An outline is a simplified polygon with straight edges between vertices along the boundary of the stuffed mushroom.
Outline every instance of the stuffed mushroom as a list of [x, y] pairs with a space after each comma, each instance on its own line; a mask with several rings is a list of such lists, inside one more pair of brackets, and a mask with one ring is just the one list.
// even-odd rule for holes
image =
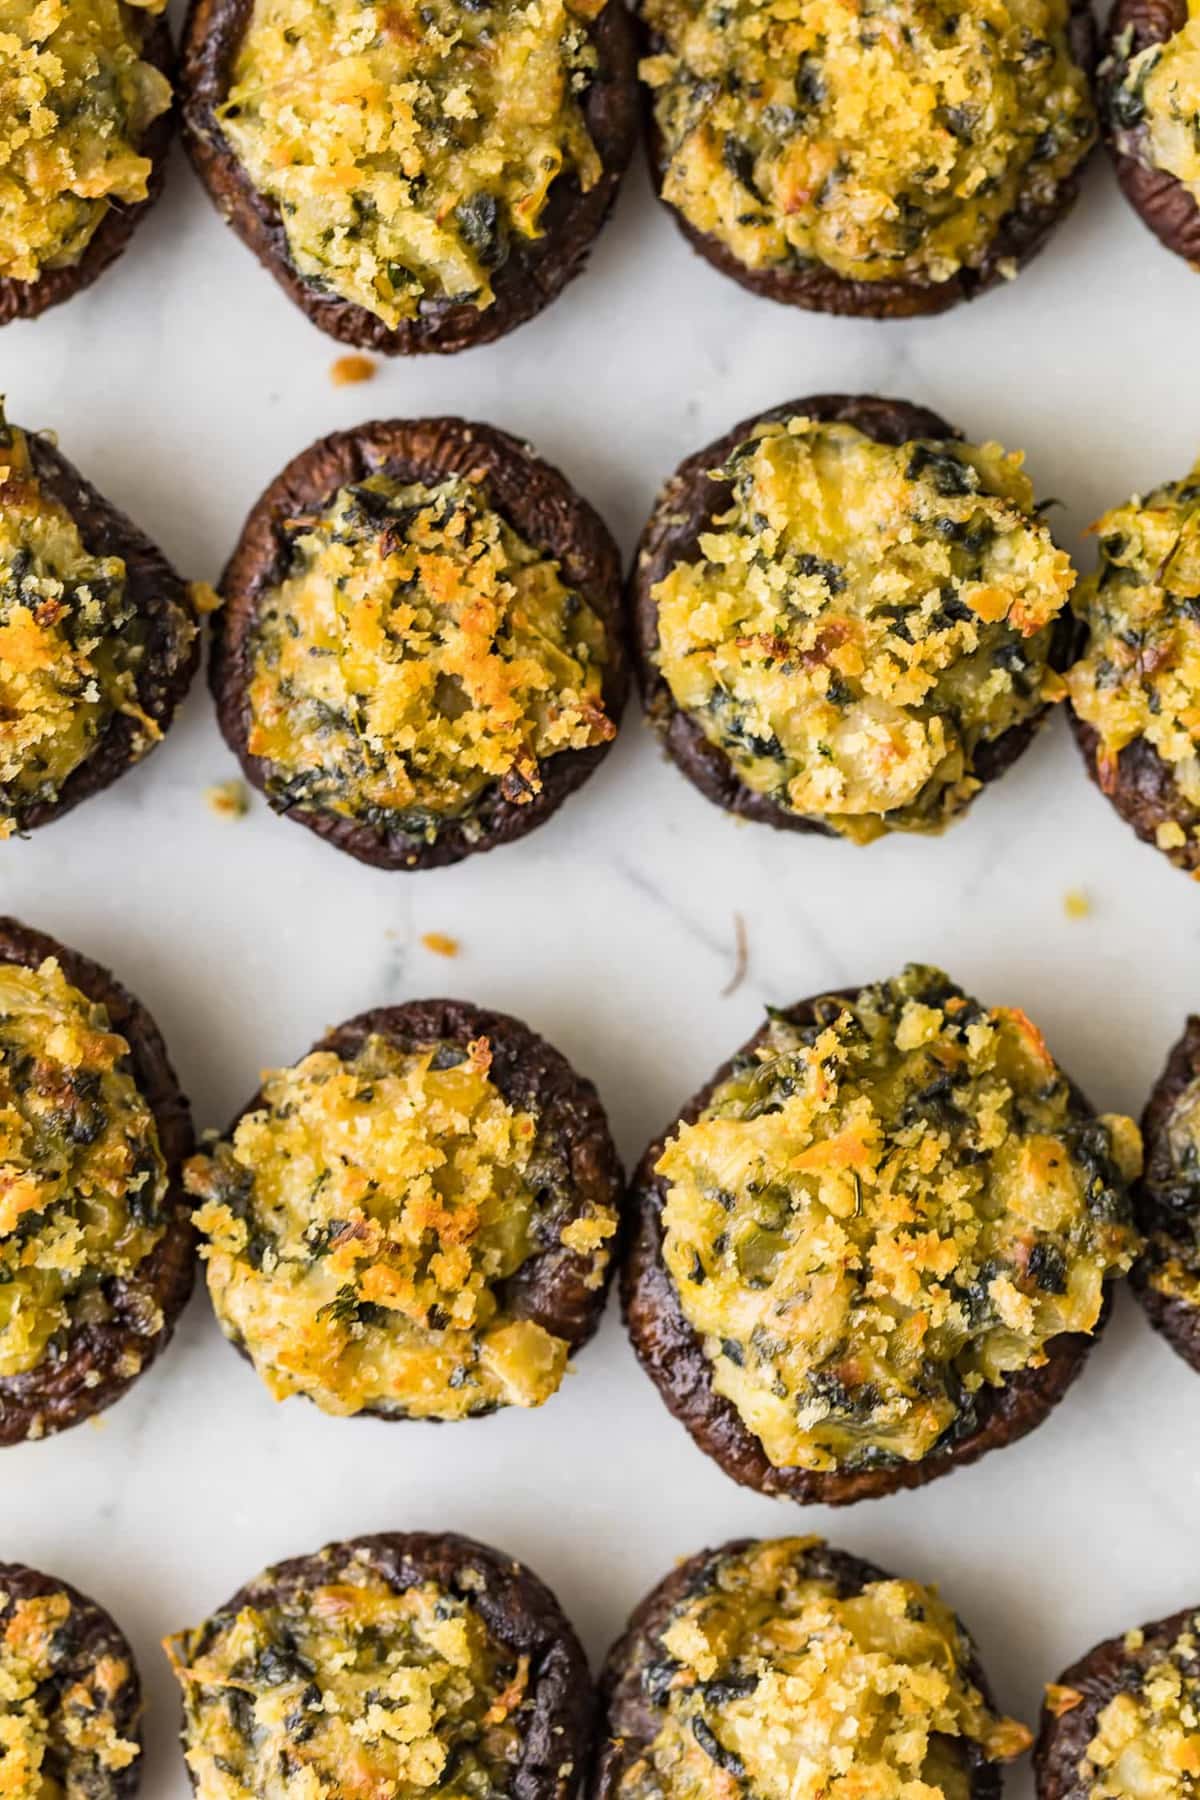
[[452, 1534], [390, 1533], [350, 1540], [265, 1570], [198, 1628], [179, 1633], [166, 1646], [183, 1691], [185, 1756], [197, 1800], [283, 1800], [284, 1796], [351, 1792], [398, 1796], [436, 1791], [472, 1796], [513, 1795], [525, 1800], [568, 1800], [576, 1792], [591, 1723], [592, 1695], [584, 1653], [553, 1595], [526, 1566], [486, 1546]]
[[534, 8], [513, 0], [262, 0], [193, 0], [184, 33], [182, 73], [185, 140], [197, 170], [219, 210], [291, 297], [321, 329], [344, 341], [387, 354], [454, 350], [491, 341], [537, 314], [581, 268], [613, 202], [637, 134], [635, 51], [623, 0], [548, 0]]
[[191, 593], [154, 544], [87, 482], [49, 439], [7, 424], [0, 406], [0, 840], [47, 824], [111, 783], [160, 743], [194, 675], [199, 653], [198, 628]]
[[0, 1564], [0, 1791], [16, 1800], [48, 1800], [60, 1795], [86, 1800], [132, 1800], [140, 1781], [142, 1697], [139, 1676], [130, 1646], [109, 1613], [68, 1584], [20, 1564]]
[[1079, 585], [1073, 600], [1083, 634], [1081, 654], [1066, 676], [1074, 734], [1091, 777], [1116, 810], [1142, 840], [1159, 848], [1177, 868], [1196, 875], [1200, 864], [1200, 462], [1186, 477], [1160, 486], [1106, 513], [1093, 528], [1098, 537], [1099, 568]]
[[1150, 1320], [1182, 1358], [1200, 1373], [1200, 1017], [1191, 1016], [1148, 1100], [1142, 1121], [1146, 1158], [1145, 1172], [1135, 1194], [1145, 1238], [1145, 1249], [1133, 1272], [1132, 1283]]
[[0, 324], [37, 315], [89, 285], [120, 253], [161, 190], [172, 127], [172, 50], [160, 0], [0, 0]]
[[193, 1284], [193, 1237], [181, 1183], [182, 1165], [192, 1146], [191, 1118], [156, 1026], [143, 1006], [101, 966], [11, 919], [0, 919], [0, 1063], [5, 1179], [0, 1197], [0, 1445], [39, 1438], [72, 1425], [114, 1402], [165, 1347]]
[[634, 1347], [670, 1410], [733, 1479], [764, 1492], [835, 1505], [919, 1485], [1029, 1431], [1045, 1417], [1077, 1374], [1108, 1313], [1108, 1284], [1129, 1268], [1138, 1247], [1128, 1184], [1140, 1169], [1140, 1137], [1132, 1119], [1093, 1113], [1021, 1010], [983, 1007], [933, 968], [911, 965], [900, 976], [779, 1010], [691, 1101], [644, 1157], [635, 1177], [633, 1242], [622, 1272], [623, 1301]]
[[1095, 32], [1087, 0], [1029, 0], [1018, 9], [995, 0], [870, 0], [851, 8], [837, 1], [639, 0], [651, 163], [660, 196], [697, 252], [756, 294], [816, 310], [880, 317], [935, 313], [1017, 274], [1073, 202], [1097, 130], [1090, 88]]
[[1200, 1611], [1190, 1608], [1100, 1643], [1048, 1686], [1034, 1759], [1039, 1800], [1148, 1800], [1149, 1796], [1181, 1796], [1192, 1792], [1200, 1766]]
[[609, 1657], [602, 1680], [603, 1723], [589, 1800], [815, 1800], [822, 1796], [920, 1794], [928, 1800], [999, 1800], [1002, 1764], [1022, 1754], [1032, 1739], [1022, 1724], [997, 1712], [973, 1641], [935, 1589], [885, 1572], [814, 1537], [736, 1541], [686, 1559], [643, 1599]]
[[591, 1336], [604, 1309], [623, 1177], [596, 1092], [545, 1042], [515, 1019], [454, 1001], [425, 1001], [371, 1011], [330, 1032], [297, 1066], [267, 1073], [262, 1089], [219, 1144], [187, 1167], [213, 1304], [224, 1333], [247, 1355], [275, 1399], [302, 1393], [328, 1413], [457, 1420], [509, 1405], [538, 1406], [558, 1390], [570, 1355]]
[[1074, 630], [1066, 602], [1076, 577], [1041, 516], [1019, 458], [994, 444], [971, 445], [936, 415], [906, 402], [834, 395], [795, 400], [748, 421], [685, 461], [664, 488], [639, 546], [632, 584], [636, 651], [646, 714], [674, 761], [701, 791], [724, 810], [789, 830], [816, 831], [864, 844], [890, 832], [939, 832], [1026, 749], [1051, 702], [1060, 697]]
[[1195, 266], [1200, 259], [1200, 14], [1189, 0], [1116, 0], [1109, 18], [1104, 59], [1100, 67], [1099, 92], [1103, 126], [1122, 190], [1142, 220], [1166, 247]]
[[614, 740], [628, 688], [618, 552], [601, 520], [561, 475], [509, 435], [481, 425], [441, 419], [369, 425], [319, 441], [290, 464], [255, 505], [222, 580], [225, 606], [215, 621], [210, 677], [224, 737], [272, 806], [364, 862], [395, 870], [438, 866], [522, 836], [544, 821], [591, 774]]

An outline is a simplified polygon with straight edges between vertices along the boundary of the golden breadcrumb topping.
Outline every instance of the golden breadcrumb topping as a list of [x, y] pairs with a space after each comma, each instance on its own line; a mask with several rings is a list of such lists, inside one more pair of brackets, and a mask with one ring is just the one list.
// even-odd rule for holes
[[0, 1800], [113, 1800], [118, 1792], [117, 1774], [130, 1766], [140, 1753], [138, 1744], [120, 1736], [114, 1711], [133, 1677], [129, 1662], [109, 1652], [89, 1656], [80, 1642], [81, 1616], [63, 1590], [26, 1598], [0, 1592]]
[[1166, 1170], [1156, 1168], [1153, 1183], [1147, 1180], [1148, 1198], [1163, 1222], [1148, 1231], [1144, 1266], [1151, 1286], [1164, 1295], [1200, 1308], [1200, 1075], [1183, 1087], [1169, 1111], [1154, 1149], [1153, 1167], [1165, 1156]]
[[152, 164], [139, 150], [147, 129], [171, 104], [171, 86], [161, 71], [142, 59], [146, 14], [161, 12], [166, 0], [0, 0], [0, 279], [35, 282], [43, 271], [77, 263], [111, 206], [127, 206], [146, 199]]
[[[1084, 654], [1065, 678], [1075, 712], [1098, 733], [1097, 771], [1101, 787], [1110, 794], [1118, 783], [1118, 755], [1128, 744], [1144, 739], [1168, 766], [1177, 790], [1190, 808], [1200, 808], [1200, 461], [1182, 481], [1165, 484], [1106, 513], [1093, 527], [1099, 538], [1099, 569], [1080, 583], [1072, 605], [1088, 631]], [[1179, 824], [1161, 847], [1182, 851], [1189, 839]]]
[[166, 1643], [184, 1694], [186, 1756], [199, 1800], [359, 1800], [371, 1796], [410, 1800], [435, 1792], [465, 1799], [510, 1793], [533, 1707], [529, 1658], [499, 1643], [469, 1600], [429, 1579], [399, 1591], [363, 1563], [351, 1562], [322, 1583], [288, 1585], [235, 1613], [224, 1612]]
[[773, 1464], [829, 1471], [892, 1458], [918, 1462], [947, 1436], [970, 1429], [982, 1389], [1002, 1386], [1010, 1373], [1045, 1363], [1047, 1342], [1062, 1332], [1093, 1330], [1100, 1315], [1105, 1281], [1129, 1267], [1137, 1247], [1126, 1184], [1141, 1170], [1139, 1131], [1130, 1118], [1088, 1115], [1029, 1018], [1014, 1008], [983, 1009], [935, 969], [915, 966], [846, 1000], [833, 994], [815, 1002], [805, 1024], [773, 1013], [761, 1044], [718, 1086], [695, 1123], [677, 1128], [656, 1167], [666, 1183], [664, 1255], [685, 1315], [704, 1343], [717, 1392], [731, 1400]]
[[[128, 1044], [110, 1028], [107, 1012], [68, 983], [55, 959], [35, 969], [0, 963], [0, 1377], [14, 1376], [38, 1367], [63, 1332], [105, 1322], [111, 1312], [110, 1289], [115, 1279], [136, 1287], [139, 1268], [164, 1235], [167, 1180], [155, 1120], [131, 1073]], [[147, 1290], [137, 1329], [152, 1339], [162, 1327], [161, 1311]]]
[[1038, 515], [1019, 455], [953, 442], [877, 443], [852, 426], [800, 418], [758, 427], [714, 476], [732, 483], [732, 503], [700, 538], [698, 560], [677, 562], [653, 590], [658, 616], [658, 664], [677, 704], [727, 756], [743, 783], [794, 813], [814, 818], [856, 842], [869, 842], [887, 830], [938, 830], [967, 804], [980, 785], [974, 762], [979, 749], [1033, 719], [1062, 686], [1049, 666], [1054, 624], [1075, 581], [1071, 565]]
[[541, 237], [549, 194], [560, 177], [588, 190], [602, 170], [579, 104], [598, 63], [587, 32], [603, 0], [404, 0], [255, 0], [233, 67], [231, 89], [218, 114], [223, 132], [256, 189], [278, 205], [292, 260], [300, 274], [323, 290], [365, 308], [393, 329], [432, 301], [470, 302], [482, 310], [493, 302], [492, 278], [520, 242]]
[[780, 0], [640, 0], [656, 48], [640, 69], [651, 88], [665, 169], [662, 193], [695, 231], [714, 237], [745, 267], [756, 271], [816, 264], [846, 279], [940, 282], [980, 265], [1017, 202], [1048, 207], [1091, 146], [1096, 129], [1086, 76], [1070, 54], [1067, 0]]
[[602, 623], [578, 593], [563, 584], [557, 563], [523, 540], [490, 505], [482, 487], [456, 477], [436, 487], [400, 484], [385, 475], [342, 488], [320, 517], [297, 520], [291, 529], [291, 561], [285, 580], [265, 597], [256, 621], [250, 686], [250, 752], [268, 766], [268, 794], [277, 806], [329, 810], [432, 843], [445, 822], [466, 820], [487, 792], [522, 805], [542, 791], [541, 763], [563, 751], [601, 744], [615, 734], [601, 697], [607, 643]]
[[1136, 143], [1127, 146], [1143, 163], [1171, 174], [1200, 199], [1200, 7], [1195, 0], [1188, 0], [1186, 21], [1179, 31], [1129, 57], [1133, 34], [1127, 33], [1117, 42], [1118, 73], [1105, 98], [1110, 121], [1117, 136], [1136, 131]]
[[[188, 1164], [186, 1185], [201, 1203], [195, 1221], [204, 1236], [209, 1289], [224, 1332], [247, 1351], [275, 1399], [303, 1392], [329, 1413], [347, 1414], [366, 1409], [395, 1415], [457, 1419], [500, 1404], [539, 1405], [557, 1390], [565, 1370], [569, 1345], [540, 1324], [509, 1309], [504, 1284], [533, 1256], [558, 1244], [592, 1260], [591, 1277], [602, 1280], [616, 1226], [615, 1212], [579, 1212], [539, 1167], [538, 1117], [509, 1104], [490, 1077], [491, 1048], [483, 1037], [464, 1047], [438, 1042], [407, 1053], [373, 1035], [351, 1059], [321, 1050], [264, 1078], [261, 1106], [241, 1118], [231, 1140]], [[577, 1235], [582, 1226], [596, 1233], [586, 1245]]]
[[1093, 1800], [1175, 1800], [1194, 1791], [1200, 1775], [1200, 1617], [1195, 1618], [1174, 1643], [1147, 1667], [1138, 1686], [1121, 1690], [1101, 1710], [1079, 1774]]
[[618, 1790], [621, 1800], [801, 1800], [970, 1800], [969, 1750], [996, 1762], [1016, 1758], [1032, 1741], [1024, 1726], [993, 1713], [972, 1678], [972, 1650], [957, 1620], [933, 1589], [907, 1580], [870, 1580], [856, 1593], [840, 1594], [835, 1580], [820, 1576], [822, 1544], [812, 1537], [760, 1541], [712, 1560], [701, 1585], [677, 1603], [654, 1646], [662, 1655], [647, 1667], [642, 1683], [662, 1720], [644, 1755], [625, 1769]]
[[[0, 840], [18, 831], [29, 808], [56, 802], [68, 777], [86, 761], [118, 713], [135, 725], [134, 756], [144, 754], [162, 734], [138, 703], [137, 681], [146, 653], [146, 622], [129, 597], [123, 559], [91, 555], [71, 514], [44, 490], [34, 471], [25, 432], [7, 425], [0, 405]], [[174, 627], [185, 644], [195, 628], [180, 611]]]

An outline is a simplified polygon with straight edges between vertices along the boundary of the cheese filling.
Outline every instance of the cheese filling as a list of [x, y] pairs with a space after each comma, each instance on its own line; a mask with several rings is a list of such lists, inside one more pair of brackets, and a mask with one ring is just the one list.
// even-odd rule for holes
[[1200, 1618], [1196, 1618], [1170, 1648], [1149, 1666], [1138, 1685], [1116, 1694], [1100, 1712], [1079, 1773], [1091, 1800], [1177, 1800], [1193, 1791], [1200, 1773]]
[[325, 1411], [344, 1415], [365, 1409], [404, 1416], [455, 1419], [501, 1404], [540, 1405], [561, 1385], [568, 1343], [506, 1305], [505, 1284], [534, 1255], [559, 1245], [591, 1259], [593, 1282], [603, 1279], [617, 1220], [611, 1210], [578, 1212], [541, 1162], [537, 1115], [509, 1105], [490, 1077], [491, 1048], [483, 1037], [464, 1048], [438, 1043], [407, 1054], [380, 1037], [370, 1037], [352, 1061], [322, 1050], [264, 1078], [262, 1107], [241, 1118], [231, 1140], [188, 1165], [187, 1186], [201, 1203], [195, 1222], [204, 1235], [209, 1289], [224, 1332], [247, 1350], [273, 1397], [305, 1393]]
[[529, 1658], [497, 1641], [469, 1600], [430, 1580], [398, 1591], [365, 1565], [352, 1564], [312, 1587], [289, 1586], [276, 1597], [214, 1618], [166, 1645], [184, 1691], [186, 1756], [200, 1800], [344, 1800], [365, 1795], [411, 1800], [436, 1792], [471, 1799], [510, 1793], [533, 1707]]
[[294, 522], [287, 577], [263, 600], [254, 630], [248, 749], [268, 766], [268, 792], [277, 806], [327, 810], [432, 842], [448, 820], [479, 830], [471, 814], [488, 794], [523, 805], [542, 792], [542, 763], [559, 753], [603, 744], [615, 734], [601, 697], [607, 644], [602, 623], [578, 593], [563, 584], [557, 563], [523, 540], [490, 505], [481, 487], [456, 478], [429, 489], [378, 475], [340, 490], [322, 515]]
[[[56, 802], [68, 778], [88, 759], [117, 714], [135, 721], [137, 756], [157, 742], [161, 730], [138, 704], [137, 682], [146, 654], [146, 623], [128, 596], [125, 564], [120, 557], [96, 557], [89, 552], [70, 513], [43, 490], [34, 472], [25, 433], [6, 424], [0, 408], [0, 840], [18, 832], [28, 809]], [[176, 624], [181, 635], [195, 629], [181, 617]]]
[[1163, 42], [1150, 45], [1128, 59], [1129, 40], [1124, 44], [1125, 61], [1106, 99], [1110, 118], [1116, 132], [1140, 131], [1136, 152], [1146, 164], [1172, 174], [1200, 201], [1200, 3], [1188, 0], [1188, 16], [1182, 28]]
[[1054, 627], [1075, 577], [1039, 515], [1019, 455], [952, 442], [880, 445], [850, 425], [795, 419], [758, 427], [715, 475], [732, 483], [732, 503], [700, 538], [698, 560], [677, 562], [653, 589], [659, 637], [657, 663], [676, 703], [726, 755], [748, 788], [859, 843], [891, 830], [940, 830], [981, 786], [974, 764], [979, 749], [1034, 718], [1062, 686], [1049, 664]]
[[119, 1774], [139, 1756], [138, 1744], [120, 1737], [114, 1708], [133, 1676], [128, 1661], [107, 1652], [93, 1660], [80, 1654], [77, 1643], [81, 1619], [64, 1591], [22, 1599], [0, 1591], [0, 1800], [116, 1800]]
[[162, 1313], [149, 1290], [134, 1304], [139, 1270], [164, 1235], [167, 1177], [154, 1118], [131, 1073], [126, 1041], [111, 1030], [106, 1012], [69, 984], [52, 958], [36, 969], [0, 963], [0, 1378], [23, 1374], [59, 1354], [69, 1332], [105, 1323], [111, 1315], [110, 1286], [115, 1279], [127, 1284], [123, 1311], [149, 1339], [162, 1327]]
[[142, 59], [144, 15], [161, 12], [166, 0], [0, 0], [0, 279], [33, 282], [46, 270], [77, 264], [111, 206], [133, 205], [147, 197], [151, 163], [139, 150], [147, 127], [171, 105], [171, 86], [160, 71]]
[[984, 1009], [935, 970], [911, 965], [900, 977], [861, 990], [851, 1001], [831, 995], [816, 1002], [809, 1025], [773, 1016], [764, 1042], [718, 1087], [695, 1123], [677, 1128], [656, 1167], [666, 1186], [663, 1253], [685, 1317], [701, 1339], [717, 1392], [732, 1402], [775, 1466], [828, 1470], [923, 1459], [943, 1440], [971, 1429], [982, 1390], [1046, 1361], [1046, 1344], [1062, 1332], [1093, 1330], [1101, 1314], [1104, 1281], [1129, 1267], [1137, 1247], [1126, 1183], [1140, 1172], [1140, 1138], [1132, 1119], [1084, 1114], [1036, 1028], [1015, 1008]]
[[257, 191], [278, 205], [293, 264], [316, 287], [366, 309], [393, 329], [431, 302], [458, 301], [485, 308], [494, 301], [493, 278], [519, 245], [544, 235], [547, 204], [556, 185], [570, 179], [586, 192], [603, 172], [580, 106], [598, 65], [588, 34], [604, 0], [421, 0], [255, 0], [233, 65], [231, 89], [218, 114], [222, 130]]
[[[1088, 633], [1084, 655], [1065, 677], [1074, 711], [1099, 734], [1097, 769], [1101, 787], [1111, 794], [1118, 780], [1118, 756], [1126, 746], [1143, 739], [1168, 766], [1177, 790], [1188, 807], [1200, 811], [1200, 463], [1181, 481], [1164, 485], [1105, 514], [1094, 527], [1099, 539], [1099, 570], [1080, 583], [1073, 604]], [[1160, 827], [1160, 841], [1165, 849], [1181, 849], [1188, 839], [1183, 827]], [[1199, 817], [1190, 828], [1193, 836], [1200, 835]]]
[[1094, 141], [1095, 125], [1086, 76], [1069, 51], [1067, 0], [859, 0], [641, 0], [640, 11], [655, 39], [655, 53], [642, 61], [666, 166], [662, 193], [696, 231], [715, 238], [748, 270], [818, 265], [847, 280], [942, 282], [980, 264], [1018, 203], [1049, 208]]
[[871, 1580], [857, 1594], [839, 1595], [835, 1582], [806, 1575], [806, 1557], [820, 1541], [794, 1538], [759, 1542], [720, 1559], [702, 1589], [676, 1605], [654, 1647], [662, 1654], [642, 1673], [646, 1700], [660, 1712], [661, 1723], [645, 1754], [626, 1768], [619, 1786], [620, 1800], [864, 1800], [970, 1800], [971, 1778], [967, 1752], [981, 1753], [990, 1761], [1010, 1760], [1028, 1746], [1031, 1735], [1015, 1721], [994, 1714], [970, 1676], [971, 1650], [955, 1617], [933, 1589], [905, 1580]]

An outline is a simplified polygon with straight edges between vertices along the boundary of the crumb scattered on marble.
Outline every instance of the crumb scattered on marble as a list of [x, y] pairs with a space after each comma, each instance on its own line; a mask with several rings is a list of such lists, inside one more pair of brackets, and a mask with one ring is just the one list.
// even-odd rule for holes
[[215, 613], [223, 604], [223, 598], [211, 584], [201, 581], [193, 581], [188, 584], [188, 591], [191, 602], [196, 612], [203, 616]]
[[242, 780], [235, 778], [206, 788], [205, 797], [211, 810], [219, 816], [231, 818], [241, 818], [248, 812], [250, 803], [248, 789]]
[[1063, 904], [1065, 915], [1072, 920], [1081, 920], [1090, 916], [1093, 910], [1093, 904], [1089, 895], [1083, 889], [1071, 889], [1064, 895]]
[[749, 961], [749, 951], [747, 931], [743, 915], [739, 911], [733, 914], [735, 949], [734, 965], [730, 980], [721, 991], [721, 997], [732, 995], [741, 985], [747, 973]]
[[335, 386], [339, 386], [363, 383], [373, 379], [376, 372], [376, 365], [370, 357], [360, 354], [346, 354], [336, 359], [330, 367], [330, 378]]
[[460, 943], [456, 938], [439, 932], [430, 932], [422, 935], [421, 942], [424, 948], [433, 954], [449, 958], [456, 957], [460, 951]]

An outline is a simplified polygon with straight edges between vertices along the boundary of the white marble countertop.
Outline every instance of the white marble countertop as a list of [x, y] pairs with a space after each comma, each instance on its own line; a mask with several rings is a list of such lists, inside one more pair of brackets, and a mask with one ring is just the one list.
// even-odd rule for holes
[[[449, 991], [522, 1014], [596, 1080], [627, 1160], [759, 1020], [763, 1004], [890, 972], [910, 957], [935, 960], [988, 1001], [1022, 1004], [1096, 1104], [1138, 1111], [1189, 1006], [1200, 1007], [1200, 891], [1125, 828], [1086, 780], [1062, 718], [946, 838], [854, 848], [731, 823], [664, 762], [632, 707], [614, 754], [557, 818], [524, 842], [436, 874], [377, 874], [268, 813], [260, 799], [236, 822], [212, 814], [203, 790], [235, 772], [199, 681], [182, 718], [150, 762], [61, 823], [0, 851], [0, 906], [110, 964], [155, 1012], [202, 1127], [225, 1122], [269, 1062], [295, 1059], [326, 1026], [372, 1004]], [[543, 316], [502, 343], [457, 357], [386, 364], [370, 385], [334, 389], [327, 371], [340, 349], [309, 325], [218, 220], [177, 152], [166, 197], [118, 266], [84, 297], [0, 337], [0, 384], [19, 423], [56, 428], [66, 451], [192, 575], [215, 580], [251, 501], [287, 458], [318, 434], [368, 418], [457, 411], [524, 433], [594, 501], [628, 549], [662, 479], [680, 458], [758, 407], [817, 390], [878, 391], [928, 403], [975, 435], [1026, 448], [1038, 493], [1063, 499], [1056, 525], [1071, 549], [1103, 507], [1187, 469], [1200, 447], [1200, 365], [1193, 343], [1200, 280], [1139, 227], [1098, 158], [1077, 211], [1016, 285], [943, 317], [904, 325], [822, 319], [747, 296], [691, 255], [636, 170], [586, 274]], [[196, 1621], [266, 1562], [366, 1530], [457, 1527], [525, 1557], [548, 1579], [598, 1658], [641, 1593], [680, 1555], [739, 1532], [821, 1531], [898, 1572], [938, 1579], [977, 1635], [1004, 1704], [1032, 1722], [1043, 1682], [1101, 1636], [1200, 1599], [1200, 1386], [1124, 1297], [1079, 1386], [1034, 1436], [922, 1491], [828, 1515], [743, 1493], [695, 1450], [634, 1363], [614, 1308], [562, 1392], [544, 1410], [443, 1427], [326, 1419], [298, 1399], [278, 1408], [219, 1335], [201, 1290], [165, 1358], [100, 1423], [6, 1453], [0, 1478], [0, 1555], [57, 1571], [111, 1605], [139, 1651], [149, 1697], [146, 1800], [184, 1800], [172, 1683], [156, 1643], [167, 1630]], [[729, 997], [736, 913], [746, 922], [750, 970]], [[430, 930], [462, 941], [453, 963], [421, 948]], [[1091, 898], [1089, 917], [1068, 919], [1063, 897], [1078, 888]], [[1008, 1793], [1025, 1800], [1031, 1780], [1017, 1770]]]

